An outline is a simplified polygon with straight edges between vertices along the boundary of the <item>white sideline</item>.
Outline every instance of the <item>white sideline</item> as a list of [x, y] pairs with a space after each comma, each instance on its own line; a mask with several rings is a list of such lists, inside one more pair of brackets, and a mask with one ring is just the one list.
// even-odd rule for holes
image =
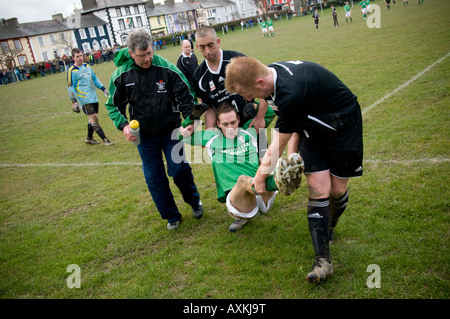
[[[31, 164], [0, 164], [0, 168], [23, 168], [46, 167], [78, 167], [101, 166], [141, 166], [143, 163], [133, 162], [111, 162], [107, 163], [53, 163]], [[408, 165], [412, 164], [419, 163], [437, 164], [450, 162], [450, 158], [423, 158], [419, 159], [390, 160], [372, 159], [368, 159], [363, 161], [364, 163], [369, 164], [397, 164]]]
[[[133, 162], [112, 162], [108, 163], [54, 163], [32, 164], [0, 164], [0, 168], [10, 168], [17, 167], [15, 168], [38, 167], [76, 167], [99, 166], [139, 166], [143, 163]], [[374, 103], [362, 111], [362, 115], [363, 115], [374, 108], [379, 104], [407, 86], [427, 72], [432, 68], [450, 56], [450, 52], [417, 74], [412, 78], [378, 100]], [[441, 163], [450, 162], [450, 159], [444, 158], [422, 158], [424, 159], [401, 160], [380, 160], [374, 159], [364, 160], [365, 163], [372, 164], [402, 164], [407, 165], [417, 163]]]
[[417, 74], [412, 78], [395, 89], [378, 100], [373, 104], [363, 110], [362, 111], [362, 115], [369, 111], [399, 91], [406, 87], [411, 83], [416, 80], [435, 66], [440, 63], [447, 58], [450, 54], [450, 52], [444, 56]]

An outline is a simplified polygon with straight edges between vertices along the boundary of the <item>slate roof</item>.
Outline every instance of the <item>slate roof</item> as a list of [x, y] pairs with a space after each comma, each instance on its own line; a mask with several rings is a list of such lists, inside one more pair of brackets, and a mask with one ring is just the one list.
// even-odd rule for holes
[[106, 25], [107, 23], [102, 19], [93, 14], [85, 14], [87, 15], [82, 15], [80, 16], [79, 25], [76, 25], [75, 16], [76, 15], [69, 16], [66, 21], [66, 22], [69, 27], [76, 28], [76, 29], [94, 27]]
[[121, 7], [125, 6], [132, 5], [142, 4], [147, 2], [147, 0], [96, 0], [97, 5], [91, 8], [87, 9], [83, 8], [81, 12], [83, 13], [83, 14], [100, 10], [107, 8], [117, 7]]
[[72, 30], [62, 22], [55, 20], [47, 20], [45, 21], [41, 21], [26, 23], [19, 24], [19, 27], [13, 26], [0, 24], [0, 40], [23, 37], [34, 36], [45, 34], [55, 33]]

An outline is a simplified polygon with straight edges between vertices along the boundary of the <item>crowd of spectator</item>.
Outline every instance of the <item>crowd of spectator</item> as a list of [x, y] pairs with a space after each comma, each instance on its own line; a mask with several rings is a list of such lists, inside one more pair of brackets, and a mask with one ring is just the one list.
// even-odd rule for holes
[[[1, 86], [28, 80], [35, 78], [48, 76], [52, 74], [67, 72], [74, 63], [72, 57], [63, 56], [63, 57], [38, 63], [27, 64], [20, 66], [0, 69], [0, 84]], [[92, 66], [93, 65], [113, 61], [114, 54], [116, 49], [109, 48], [107, 49], [100, 49], [84, 54], [84, 61]]]

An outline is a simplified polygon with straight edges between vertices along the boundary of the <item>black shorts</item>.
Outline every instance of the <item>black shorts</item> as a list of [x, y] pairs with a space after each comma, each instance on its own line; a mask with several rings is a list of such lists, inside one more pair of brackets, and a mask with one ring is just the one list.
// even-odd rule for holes
[[302, 134], [299, 149], [305, 165], [304, 172], [306, 174], [329, 170], [332, 175], [342, 178], [346, 178], [362, 176], [363, 170], [362, 166], [363, 156], [362, 118], [359, 112], [356, 125], [334, 136], [329, 136], [324, 137], [318, 136], [311, 136], [307, 137]]
[[83, 108], [83, 112], [87, 115], [97, 114], [99, 109], [99, 105], [98, 102], [96, 103], [91, 103], [83, 105], [82, 110]]

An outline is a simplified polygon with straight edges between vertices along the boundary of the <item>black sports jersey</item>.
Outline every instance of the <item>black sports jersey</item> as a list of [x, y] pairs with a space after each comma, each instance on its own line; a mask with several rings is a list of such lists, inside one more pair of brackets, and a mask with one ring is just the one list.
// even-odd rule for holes
[[235, 93], [228, 92], [225, 88], [225, 75], [226, 67], [230, 62], [231, 59], [235, 57], [244, 56], [242, 53], [234, 51], [221, 50], [222, 57], [221, 60], [221, 64], [218, 72], [210, 70], [205, 59], [196, 70], [193, 76], [195, 81], [195, 91], [198, 97], [202, 99], [202, 102], [207, 104], [207, 105], [216, 109], [222, 102], [228, 102], [235, 106], [241, 119], [241, 124], [245, 123], [245, 120], [243, 116], [242, 111], [247, 102], [245, 98]]
[[297, 61], [284, 61], [270, 64], [269, 67], [274, 71], [275, 90], [272, 96], [278, 118], [275, 126], [282, 133], [291, 133], [296, 132], [304, 135], [332, 136], [349, 127], [354, 127], [358, 117], [354, 114], [360, 113], [360, 108], [356, 97], [345, 84], [340, 81], [337, 76], [325, 68], [313, 62]]
[[198, 66], [198, 60], [195, 54], [193, 53], [192, 52], [191, 57], [189, 57], [183, 54], [180, 55], [177, 61], [177, 66], [180, 70], [186, 77], [192, 86], [193, 86], [195, 82], [193, 78], [193, 74]]

